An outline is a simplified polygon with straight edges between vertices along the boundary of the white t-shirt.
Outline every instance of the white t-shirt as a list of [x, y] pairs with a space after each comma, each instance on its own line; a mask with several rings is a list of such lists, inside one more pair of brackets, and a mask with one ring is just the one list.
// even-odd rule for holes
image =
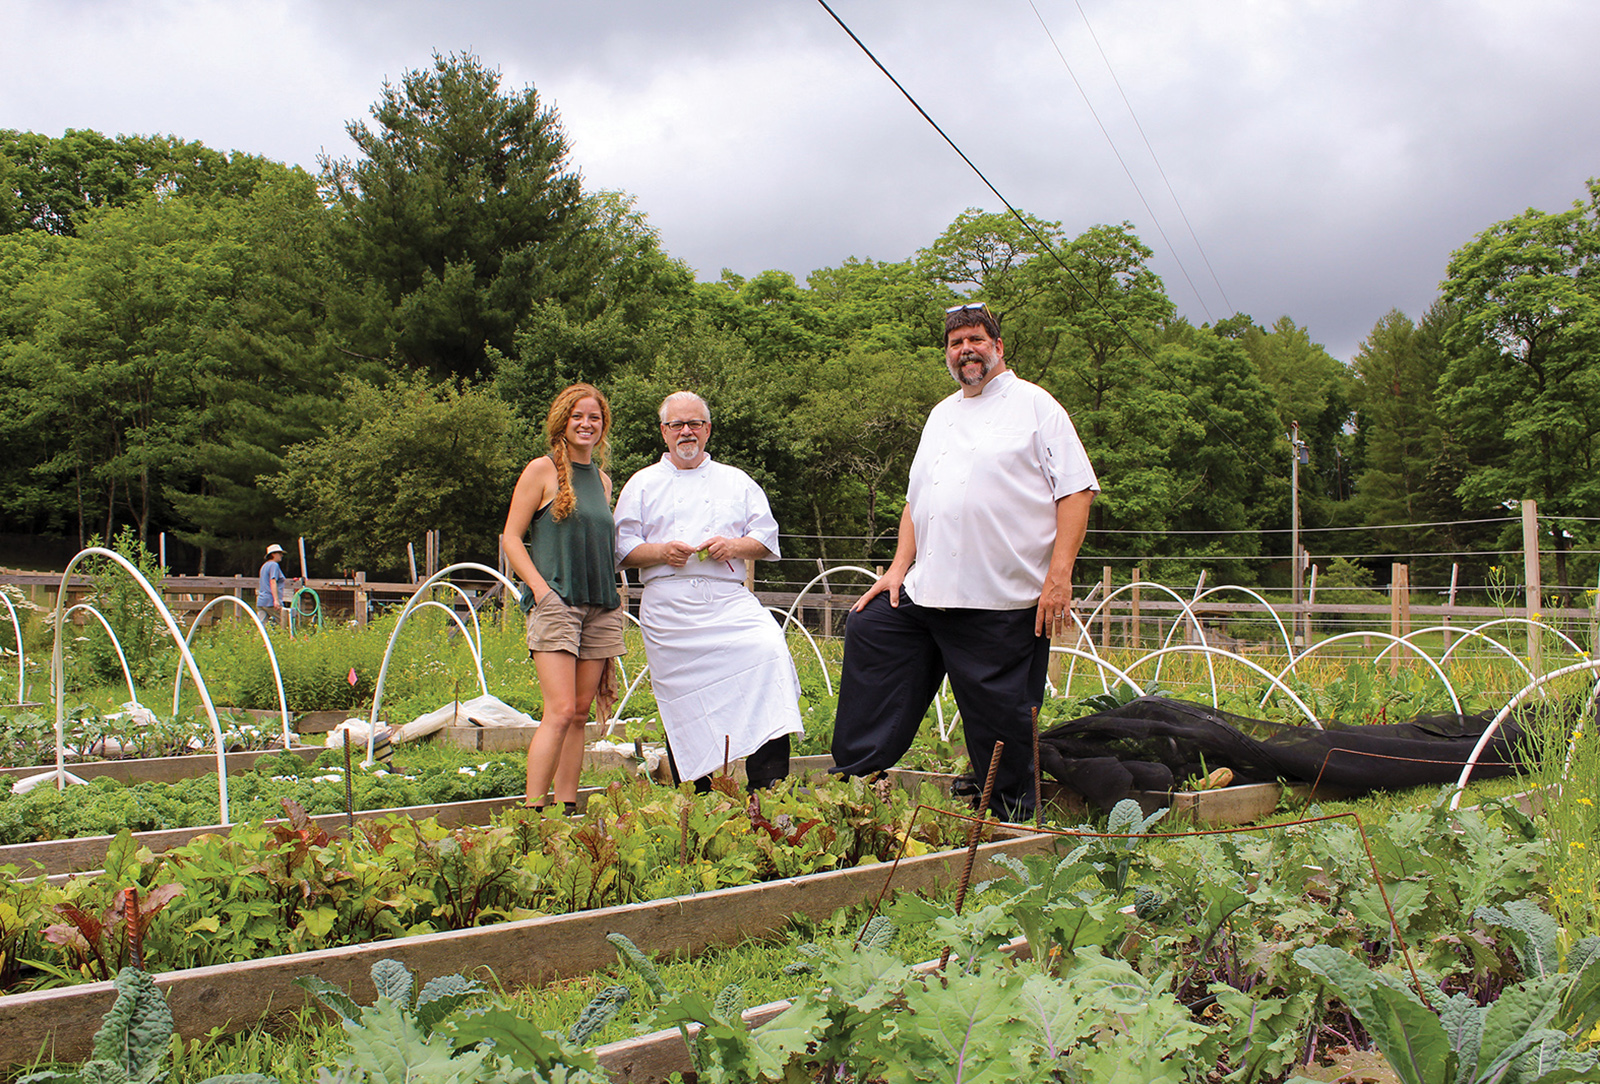
[[916, 558], [904, 585], [918, 606], [1011, 610], [1037, 606], [1056, 538], [1056, 503], [1060, 498], [1100, 486], [1067, 411], [1046, 391], [1008, 371], [995, 376], [979, 395], [967, 397], [959, 390], [931, 410], [910, 473], [907, 497], [916, 544]]
[[[639, 544], [681, 541], [693, 546], [717, 535], [729, 538], [752, 537], [764, 545], [773, 559], [779, 555], [778, 527], [763, 490], [741, 469], [714, 462], [709, 455], [698, 467], [685, 470], [674, 466], [666, 454], [661, 461], [635, 473], [623, 488], [615, 507], [616, 555], [619, 563]], [[642, 584], [667, 576], [716, 578], [744, 582], [744, 562], [722, 562], [692, 557], [681, 570], [664, 563], [640, 569]]]

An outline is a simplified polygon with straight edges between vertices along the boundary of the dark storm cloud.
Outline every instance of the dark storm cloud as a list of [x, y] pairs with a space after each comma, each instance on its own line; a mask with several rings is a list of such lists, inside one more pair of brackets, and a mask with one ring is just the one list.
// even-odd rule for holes
[[[1556, 0], [1517, 3], [1238, 2], [1209, 0], [974, 2], [936, 0], [838, 0], [834, 8], [1015, 205], [1076, 233], [1099, 222], [1133, 222], [1181, 311], [1197, 323], [1241, 309], [1267, 324], [1286, 313], [1343, 358], [1392, 306], [1418, 317], [1433, 298], [1450, 252], [1493, 222], [1532, 207], [1564, 209], [1596, 172], [1598, 70], [1586, 54], [1600, 30], [1600, 9]], [[725, 266], [747, 275], [773, 266], [803, 276], [852, 256], [898, 261], [931, 242], [964, 207], [1003, 208], [817, 4], [792, 0], [393, 3], [287, 0], [254, 4], [0, 1], [8, 34], [0, 49], [0, 125], [56, 133], [67, 127], [174, 133], [315, 167], [318, 151], [347, 154], [343, 123], [363, 116], [384, 82], [427, 63], [430, 51], [471, 51], [559, 107], [588, 184], [633, 192], [671, 251], [710, 278]], [[1127, 165], [1124, 171], [1074, 82], [1075, 75]]]

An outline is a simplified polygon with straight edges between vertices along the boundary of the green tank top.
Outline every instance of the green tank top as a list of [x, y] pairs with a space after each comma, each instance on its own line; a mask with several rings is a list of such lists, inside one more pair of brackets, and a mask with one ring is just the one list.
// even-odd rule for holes
[[570, 463], [571, 479], [576, 498], [575, 509], [559, 522], [550, 517], [551, 504], [539, 509], [532, 520], [529, 553], [538, 572], [568, 606], [597, 605], [610, 610], [622, 604], [616, 587], [615, 550], [615, 525], [597, 465]]

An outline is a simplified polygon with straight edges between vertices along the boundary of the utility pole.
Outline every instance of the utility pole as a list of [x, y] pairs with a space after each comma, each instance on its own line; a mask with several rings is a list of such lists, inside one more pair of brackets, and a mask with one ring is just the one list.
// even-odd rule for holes
[[1306, 647], [1306, 639], [1302, 633], [1302, 614], [1300, 608], [1303, 601], [1303, 574], [1301, 558], [1298, 486], [1300, 466], [1309, 461], [1308, 448], [1300, 439], [1298, 421], [1292, 421], [1289, 436], [1291, 447], [1291, 554], [1293, 617], [1294, 627], [1293, 640], [1297, 651]]

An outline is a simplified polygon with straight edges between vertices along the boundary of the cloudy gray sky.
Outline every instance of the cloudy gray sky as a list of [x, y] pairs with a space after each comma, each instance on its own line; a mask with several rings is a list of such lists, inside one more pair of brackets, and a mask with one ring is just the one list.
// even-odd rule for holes
[[[1015, 206], [1078, 232], [1096, 223], [1132, 221], [1180, 310], [1198, 324], [1243, 310], [1264, 324], [1286, 314], [1344, 359], [1390, 307], [1418, 316], [1433, 298], [1450, 252], [1490, 224], [1526, 209], [1563, 210], [1600, 171], [1600, 5], [1581, 0], [833, 0], [829, 3]], [[0, 0], [0, 126], [58, 135], [68, 126], [117, 133], [166, 133], [314, 167], [319, 153], [349, 154], [343, 123], [363, 116], [384, 83], [428, 62], [431, 51], [473, 51], [515, 87], [531, 83], [560, 110], [587, 185], [632, 192], [671, 252], [707, 278], [779, 267], [800, 276], [851, 257], [902, 260], [929, 243], [966, 207], [1003, 207], [814, 0], [255, 0]]]

